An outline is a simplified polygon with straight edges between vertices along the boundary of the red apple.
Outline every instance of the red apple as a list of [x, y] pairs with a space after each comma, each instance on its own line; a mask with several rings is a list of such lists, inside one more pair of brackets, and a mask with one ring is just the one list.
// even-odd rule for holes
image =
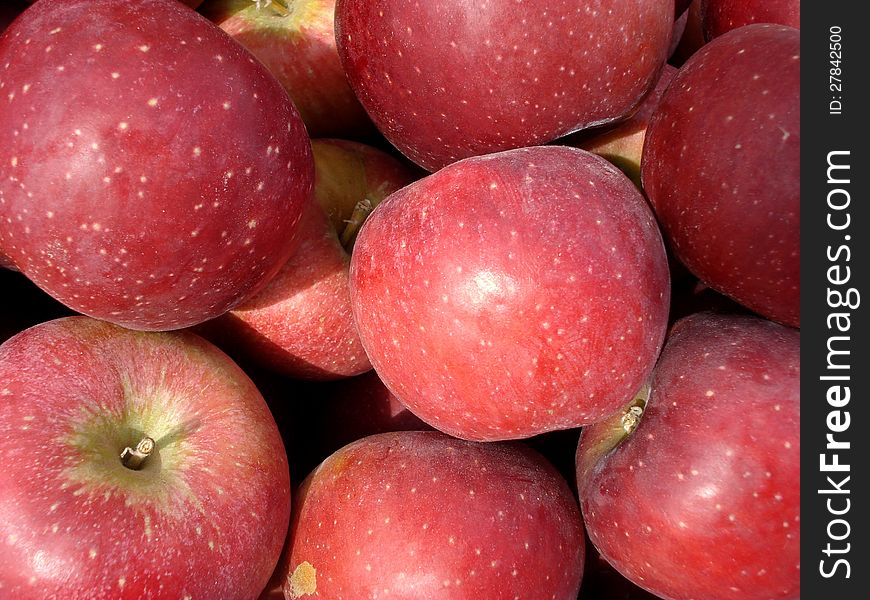
[[674, 0], [607, 0], [591, 3], [562, 0], [493, 0], [475, 5], [472, 11], [464, 0], [413, 1], [409, 0], [338, 0], [336, 8], [336, 37], [339, 53], [352, 88], [382, 133], [404, 154], [431, 172], [462, 158], [508, 149], [545, 143], [580, 129], [617, 120], [629, 114], [655, 82], [658, 72], [665, 61], [674, 19]]
[[583, 430], [577, 455], [577, 476], [581, 505], [590, 538], [607, 561], [633, 582], [667, 600], [727, 600], [798, 599], [800, 589], [800, 332], [756, 317], [698, 314], [678, 322], [673, 328], [651, 380], [651, 392], [646, 402], [639, 397], [633, 411]]
[[625, 175], [599, 156], [574, 148], [547, 146], [501, 152], [457, 162], [392, 194], [377, 208], [363, 227], [352, 255], [350, 284], [353, 312], [365, 350], [384, 383], [410, 410], [437, 429], [465, 439], [490, 440], [528, 437], [543, 432], [580, 426], [613, 414], [642, 385], [651, 370], [664, 336], [669, 299], [668, 268], [663, 244], [653, 216], [638, 190]]
[[599, 132], [591, 131], [570, 144], [597, 154], [605, 158], [619, 168], [640, 187], [640, 166], [645, 135], [650, 120], [665, 90], [677, 72], [676, 68], [670, 65], [665, 65], [657, 83], [634, 113], [628, 120]]
[[771, 23], [800, 28], [800, 0], [700, 0], [703, 27], [705, 38], [711, 40], [733, 29], [754, 23]]
[[340, 62], [336, 46], [334, 28], [335, 0], [275, 0], [261, 3], [250, 0], [210, 0], [199, 10], [208, 18], [217, 24], [264, 63], [286, 89], [300, 113], [311, 137], [359, 137], [375, 130], [372, 124], [350, 87]]
[[307, 207], [300, 229], [300, 246], [278, 273], [261, 292], [232, 311], [205, 325], [203, 333], [233, 355], [292, 377], [310, 379], [332, 379], [360, 374], [372, 368], [353, 323], [348, 284], [348, 274], [352, 237], [342, 241], [343, 233], [352, 217], [355, 205], [365, 199], [374, 207], [388, 194], [413, 180], [415, 173], [392, 156], [363, 144], [338, 140], [317, 140], [312, 143], [316, 166], [315, 195], [317, 200]]
[[0, 462], [0, 590], [1, 596], [18, 599], [253, 598], [264, 588], [279, 556], [289, 520], [289, 478], [286, 455], [273, 419], [256, 387], [221, 351], [191, 333], [139, 333], [85, 317], [68, 317], [33, 327], [0, 345]]
[[257, 291], [289, 258], [303, 207], [311, 195], [313, 172], [309, 141], [302, 122], [284, 90], [259, 62], [206, 19], [174, 0], [41, 0], [17, 19], [0, 40], [3, 110], [0, 114], [0, 160], [5, 176], [0, 181], [0, 249], [34, 282], [74, 310], [137, 329], [172, 329], [191, 325], [225, 312]]
[[644, 188], [676, 256], [707, 285], [768, 318], [797, 327], [800, 320], [800, 31], [780, 25], [750, 25], [725, 34], [704, 46], [681, 69], [667, 89], [648, 127], [641, 167]]
[[482, 444], [458, 440], [437, 432], [401, 432], [371, 436], [339, 450], [318, 467], [303, 484], [295, 506], [289, 541], [276, 574], [283, 585], [285, 598], [366, 598], [478, 600], [482, 598], [538, 598], [575, 600], [582, 577], [584, 538], [579, 512], [568, 485], [543, 458], [519, 444]]

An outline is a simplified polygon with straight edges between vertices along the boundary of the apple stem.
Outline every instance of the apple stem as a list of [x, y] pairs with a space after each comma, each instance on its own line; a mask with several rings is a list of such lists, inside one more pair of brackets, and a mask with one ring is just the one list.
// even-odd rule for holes
[[122, 452], [120, 456], [121, 461], [124, 466], [133, 470], [137, 470], [141, 469], [145, 461], [153, 452], [156, 446], [155, 442], [151, 437], [145, 436], [138, 443], [135, 448], [126, 447]]
[[261, 10], [264, 8], [269, 7], [280, 16], [288, 16], [290, 13], [290, 9], [286, 1], [287, 0], [254, 0], [257, 10]]
[[373, 210], [373, 204], [371, 200], [367, 198], [356, 203], [350, 219], [345, 221], [346, 225], [341, 235], [340, 241], [343, 247], [349, 252], [352, 250], [355, 240], [364, 221]]
[[650, 386], [646, 383], [635, 396], [621, 417], [620, 423], [627, 437], [637, 428], [645, 409], [646, 403], [650, 394]]

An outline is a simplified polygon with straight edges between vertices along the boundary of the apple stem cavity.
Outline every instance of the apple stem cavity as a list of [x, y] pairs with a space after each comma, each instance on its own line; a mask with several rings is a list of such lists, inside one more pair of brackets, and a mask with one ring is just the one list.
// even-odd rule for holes
[[153, 452], [156, 446], [155, 442], [151, 437], [145, 436], [138, 443], [135, 448], [126, 447], [122, 452], [120, 456], [120, 460], [124, 466], [132, 470], [140, 470], [143, 466], [146, 460]]
[[374, 207], [373, 202], [367, 198], [356, 203], [351, 218], [345, 221], [346, 225], [341, 235], [340, 241], [342, 245], [349, 254], [352, 249], [355, 241], [361, 227], [368, 216], [373, 211]]
[[286, 0], [254, 0], [257, 10], [261, 10], [265, 8], [271, 8], [274, 12], [280, 16], [289, 16], [290, 12], [290, 8]]

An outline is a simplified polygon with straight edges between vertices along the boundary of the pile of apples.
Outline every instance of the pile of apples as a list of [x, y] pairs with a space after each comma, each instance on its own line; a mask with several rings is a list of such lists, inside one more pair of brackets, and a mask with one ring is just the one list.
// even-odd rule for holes
[[405, 0], [19, 0], [0, 7], [0, 526], [0, 598], [117, 599], [584, 599], [752, 600], [800, 598], [799, 1], [784, 0]]

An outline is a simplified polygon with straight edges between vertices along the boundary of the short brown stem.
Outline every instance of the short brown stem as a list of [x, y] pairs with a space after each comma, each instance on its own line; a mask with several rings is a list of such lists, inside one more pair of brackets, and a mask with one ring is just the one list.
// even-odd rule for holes
[[358, 202], [355, 206], [350, 219], [346, 221], [346, 225], [341, 235], [340, 241], [345, 250], [350, 253], [360, 229], [365, 220], [374, 208], [372, 201], [366, 198]]
[[124, 466], [132, 470], [138, 470], [142, 468], [146, 459], [152, 454], [156, 446], [155, 441], [151, 438], [145, 435], [134, 448], [126, 447], [122, 452], [120, 456], [121, 461]]
[[290, 13], [290, 9], [287, 0], [254, 0], [257, 9], [261, 10], [264, 8], [269, 8], [280, 16], [288, 16]]

